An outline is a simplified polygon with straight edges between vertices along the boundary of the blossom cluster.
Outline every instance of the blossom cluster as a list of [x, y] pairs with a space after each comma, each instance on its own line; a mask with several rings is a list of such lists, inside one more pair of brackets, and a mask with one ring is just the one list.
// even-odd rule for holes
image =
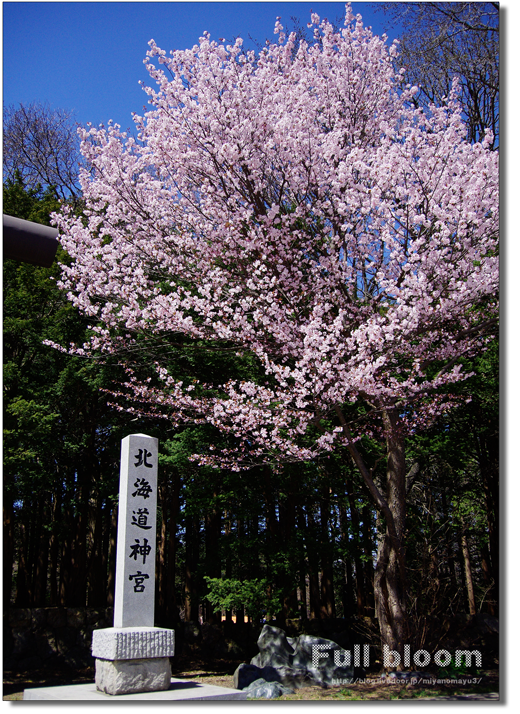
[[[362, 421], [348, 436], [333, 417], [337, 406], [362, 401], [378, 410], [390, 405], [412, 409], [418, 424], [435, 416], [443, 407], [435, 392], [466, 377], [459, 360], [485, 348], [485, 332], [498, 316], [498, 162], [489, 135], [481, 144], [468, 144], [456, 84], [443, 105], [418, 110], [412, 100], [418, 88], [404, 85], [404, 74], [393, 69], [398, 47], [371, 33], [347, 5], [344, 26], [339, 31], [313, 13], [314, 43], [300, 42], [277, 22], [278, 43], [267, 44], [259, 53], [244, 50], [241, 38], [228, 45], [204, 35], [192, 49], [167, 53], [152, 41], [144, 63], [156, 87], [145, 87], [151, 108], [142, 116], [134, 115], [136, 137], [122, 131], [118, 124], [81, 129], [82, 151], [88, 166], [80, 177], [86, 208], [81, 218], [64, 209], [55, 219], [72, 262], [62, 267], [61, 285], [75, 305], [92, 319], [92, 339], [78, 349], [84, 352], [122, 352], [140, 347], [143, 334], [169, 339], [180, 334], [216, 347], [224, 344], [253, 353], [263, 366], [267, 384], [235, 380], [216, 385], [211, 397], [176, 380], [168, 373], [168, 361], [156, 364], [161, 387], [130, 380], [125, 387], [138, 401], [151, 403], [175, 422], [203, 420], [236, 437], [242, 448], [219, 458], [235, 466], [245, 459], [308, 458], [360, 437], [374, 426]], [[204, 462], [217, 464], [218, 456], [203, 455]]]

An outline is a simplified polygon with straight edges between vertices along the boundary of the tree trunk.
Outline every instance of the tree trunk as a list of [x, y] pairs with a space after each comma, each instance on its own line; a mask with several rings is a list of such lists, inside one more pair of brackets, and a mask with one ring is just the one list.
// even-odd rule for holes
[[450, 576], [452, 597], [458, 599], [459, 585], [459, 581], [457, 573], [456, 563], [457, 557], [454, 551], [454, 540], [456, 540], [452, 529], [453, 519], [446, 497], [446, 488], [441, 488], [441, 500], [442, 508], [445, 520], [449, 522], [446, 533], [446, 557]]
[[287, 495], [280, 498], [279, 517], [279, 525], [280, 541], [283, 549], [288, 556], [284, 570], [280, 573], [277, 584], [283, 591], [283, 600], [281, 612], [277, 613], [276, 619], [283, 628], [287, 620], [295, 615], [298, 609], [298, 598], [295, 583], [297, 556], [297, 551], [295, 539], [296, 529], [296, 494], [298, 487], [294, 474], [292, 473]]
[[[352, 616], [356, 611], [359, 617], [359, 603], [356, 579], [353, 573], [353, 560], [350, 554], [349, 531], [346, 507], [343, 503], [339, 504], [341, 544], [342, 545], [344, 568], [344, 577], [341, 588], [341, 598], [343, 610], [343, 616], [347, 618]], [[356, 593], [356, 598], [353, 597]]]
[[374, 617], [375, 608], [374, 599], [374, 577], [373, 554], [374, 547], [372, 531], [373, 527], [373, 517], [372, 510], [369, 503], [364, 503], [362, 510], [363, 532], [363, 551], [364, 555], [363, 566], [363, 570], [364, 610], [363, 615], [369, 617]]
[[[487, 544], [483, 543], [481, 547], [481, 560], [482, 570], [484, 578], [484, 582], [489, 592], [493, 591], [494, 583]], [[489, 597], [486, 600], [488, 613], [491, 615], [496, 616], [496, 611], [494, 599]]]
[[[72, 570], [71, 557], [71, 536], [63, 538], [60, 560], [60, 566], [59, 603], [62, 607], [71, 605]], [[70, 506], [67, 506], [64, 510], [63, 518], [66, 531], [71, 534], [73, 530], [73, 524], [70, 512]]]
[[355, 580], [352, 561], [347, 557], [344, 562], [344, 579], [342, 583], [341, 595], [343, 610], [343, 617], [347, 618], [351, 618], [356, 611], [356, 608], [354, 603], [353, 594], [355, 591]]
[[89, 607], [100, 608], [104, 606], [106, 598], [105, 591], [105, 585], [106, 581], [104, 565], [103, 548], [103, 510], [96, 494], [89, 505], [88, 516], [88, 536], [87, 571], [88, 575], [87, 580], [87, 603]]
[[375, 571], [374, 584], [375, 606], [383, 645], [387, 645], [391, 651], [395, 651], [401, 656], [401, 668], [404, 651], [403, 647], [409, 635], [406, 608], [405, 554], [404, 549], [406, 502], [406, 478], [404, 444], [399, 432], [398, 415], [394, 410], [384, 410], [383, 415], [387, 447], [387, 477], [386, 500], [390, 514], [384, 514], [387, 522], [385, 531], [381, 536], [378, 548], [378, 558]]
[[320, 504], [321, 546], [320, 610], [322, 619], [335, 618], [335, 607], [333, 577], [333, 559], [332, 546], [329, 531], [330, 509], [330, 496], [328, 486], [322, 489], [322, 498]]
[[31, 603], [31, 595], [29, 591], [30, 585], [30, 580], [27, 569], [28, 543], [28, 535], [26, 526], [22, 520], [19, 524], [18, 569], [16, 583], [15, 607], [20, 608], [29, 607]]
[[48, 533], [43, 527], [43, 522], [47, 522], [48, 516], [47, 505], [43, 496], [39, 503], [39, 521], [36, 542], [35, 564], [34, 577], [34, 599], [33, 606], [38, 607], [45, 607], [47, 604], [46, 600], [47, 588], [47, 575], [49, 555], [49, 540]]
[[386, 528], [379, 531], [378, 556], [374, 579], [375, 609], [379, 624], [382, 645], [399, 654], [402, 666], [404, 647], [409, 635], [406, 608], [407, 594], [406, 590], [405, 553], [404, 547], [406, 504], [406, 481], [404, 439], [399, 427], [399, 419], [397, 410], [390, 408], [382, 408], [382, 414], [386, 444], [387, 466], [387, 478], [386, 497], [383, 497], [373, 480], [372, 476], [354, 442], [344, 415], [338, 407], [336, 412], [348, 441], [347, 447], [367, 486], [378, 510], [385, 521]]
[[176, 586], [177, 550], [177, 525], [179, 516], [180, 504], [180, 496], [181, 480], [177, 469], [175, 468], [172, 475], [173, 482], [169, 506], [168, 550], [167, 553], [167, 596], [166, 609], [168, 626], [171, 627], [180, 621], [180, 617], [177, 596]]
[[71, 566], [73, 577], [72, 589], [73, 591], [72, 600], [70, 604], [73, 607], [86, 607], [87, 582], [86, 553], [86, 544], [87, 524], [88, 518], [84, 504], [80, 504], [80, 509], [75, 520], [75, 537], [73, 543]]
[[490, 592], [490, 598], [494, 603], [495, 612], [498, 617], [499, 601], [499, 530], [498, 526], [499, 520], [499, 444], [498, 435], [492, 434], [483, 439], [484, 443], [479, 450], [479, 458], [484, 490], [487, 517], [492, 577], [494, 582]]
[[346, 482], [352, 526], [352, 531], [353, 537], [352, 541], [353, 551], [353, 557], [356, 575], [355, 580], [355, 586], [357, 610], [357, 616], [362, 618], [365, 614], [366, 602], [364, 565], [361, 556], [360, 540], [361, 534], [360, 517], [359, 513], [353, 492], [353, 486], [351, 478], [348, 476]]
[[460, 537], [462, 554], [463, 558], [466, 587], [469, 607], [469, 614], [473, 617], [476, 613], [476, 608], [472, 575], [470, 553], [465, 529], [463, 529]]
[[[302, 547], [299, 560], [299, 578], [300, 596], [301, 598], [299, 608], [300, 618], [305, 621], [308, 617], [307, 604], [307, 563], [305, 555], [304, 545], [302, 541]], [[305, 533], [305, 519], [302, 506], [298, 503], [296, 512], [297, 522], [297, 526], [300, 533]]]
[[[236, 523], [236, 536], [238, 543], [242, 545], [244, 541], [244, 530], [243, 523], [241, 518], [237, 518]], [[236, 623], [241, 626], [245, 624], [245, 608], [243, 604], [240, 607], [236, 609]], [[245, 568], [242, 556], [243, 551], [240, 547], [239, 554], [239, 559], [237, 565], [238, 574], [239, 580], [243, 578]], [[246, 577], [252, 574], [249, 568], [249, 559], [247, 559], [247, 570]], [[253, 566], [253, 572], [259, 564], [255, 563]]]
[[103, 574], [102, 581], [100, 585], [101, 597], [101, 607], [108, 607], [108, 589], [107, 589], [109, 565], [109, 556], [111, 529], [112, 503], [106, 499], [102, 509], [102, 531], [101, 560], [100, 567]]
[[58, 570], [59, 548], [59, 540], [58, 536], [61, 510], [61, 483], [57, 473], [56, 483], [53, 498], [51, 524], [51, 534], [49, 547], [50, 555], [49, 582], [49, 604], [52, 608], [58, 605]]
[[13, 500], [11, 495], [8, 491], [4, 490], [3, 507], [3, 613], [7, 613], [11, 603], [12, 581], [14, 558], [13, 521], [14, 515]]
[[273, 498], [273, 491], [271, 481], [271, 467], [265, 465], [263, 475], [264, 477], [262, 481], [264, 489], [264, 495], [266, 506], [266, 538], [268, 546], [267, 549], [268, 553], [276, 550], [279, 530], [279, 525], [276, 514], [275, 504]]
[[310, 619], [320, 619], [320, 599], [319, 576], [319, 559], [316, 551], [317, 539], [316, 529], [312, 512], [312, 506], [308, 506], [306, 510], [307, 522], [307, 526], [305, 532], [305, 541], [308, 566], [309, 588], [309, 615]]
[[165, 622], [166, 614], [166, 603], [167, 599], [166, 595], [167, 585], [166, 571], [167, 533], [167, 499], [168, 485], [165, 481], [160, 481], [158, 491], [160, 508], [161, 520], [158, 536], [157, 549], [156, 595], [156, 617], [159, 622]]
[[30, 519], [29, 526], [27, 530], [28, 536], [27, 565], [28, 592], [29, 602], [29, 607], [37, 607], [35, 596], [35, 583], [36, 565], [39, 542], [39, 537], [41, 529], [41, 501], [37, 500], [32, 503], [30, 511], [27, 515]]
[[75, 515], [73, 519], [74, 526], [72, 542], [71, 561], [71, 570], [72, 578], [70, 607], [86, 607], [87, 585], [87, 534], [89, 510], [87, 493], [90, 497], [89, 478], [93, 472], [89, 470], [89, 459], [85, 456], [85, 461], [77, 470], [77, 479], [75, 493]]
[[[224, 549], [226, 554], [225, 565], [225, 575], [226, 579], [232, 579], [232, 563], [230, 555], [231, 547], [227, 544], [231, 542], [232, 536], [230, 513], [226, 510], [224, 514]], [[226, 610], [225, 618], [225, 622], [230, 625], [233, 621], [233, 614], [232, 610]]]
[[116, 552], [117, 540], [118, 505], [114, 505], [111, 512], [111, 517], [109, 533], [108, 562], [107, 587], [107, 605], [112, 608], [114, 604], [115, 588]]
[[192, 515], [186, 516], [186, 547], [185, 570], [185, 621], [199, 622], [199, 599], [197, 590], [196, 573], [198, 563], [199, 549], [199, 519]]
[[[205, 517], [206, 555], [205, 574], [213, 578], [222, 578], [220, 552], [220, 546], [221, 524], [222, 515], [218, 503], [219, 485], [217, 484], [213, 493], [213, 503]], [[211, 624], [220, 624], [221, 620], [221, 611], [214, 608], [208, 601], [207, 606], [207, 621]]]

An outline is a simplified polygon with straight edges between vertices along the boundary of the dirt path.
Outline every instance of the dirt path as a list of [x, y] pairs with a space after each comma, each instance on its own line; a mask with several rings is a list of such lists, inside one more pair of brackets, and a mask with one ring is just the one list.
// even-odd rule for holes
[[[345, 701], [366, 700], [378, 701], [384, 700], [473, 701], [499, 701], [498, 686], [498, 672], [489, 671], [482, 675], [480, 684], [431, 685], [427, 686], [385, 682], [372, 679], [367, 682], [358, 682], [340, 687], [336, 686], [325, 689], [318, 686], [303, 687], [293, 694], [282, 697], [285, 701], [298, 700], [303, 701], [316, 700]], [[35, 672], [30, 680], [25, 673], [4, 673], [4, 693], [3, 700], [12, 701], [22, 700], [24, 689], [36, 687], [57, 686], [61, 684], [91, 682], [95, 676], [92, 670], [86, 670], [82, 672], [76, 672], [74, 677], [60, 672]], [[224, 664], [219, 672], [206, 667], [186, 668], [181, 672], [173, 672], [175, 677], [223, 687], [233, 687], [233, 677], [229, 673], [235, 666], [227, 666], [223, 672]]]

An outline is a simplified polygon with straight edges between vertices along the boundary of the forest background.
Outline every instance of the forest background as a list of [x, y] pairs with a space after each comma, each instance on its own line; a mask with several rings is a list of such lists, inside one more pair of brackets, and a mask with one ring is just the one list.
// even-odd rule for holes
[[[161, 445], [157, 588], [157, 624], [170, 627], [181, 621], [242, 621], [246, 615], [274, 618], [282, 626], [290, 619], [348, 618], [371, 624], [374, 620], [374, 566], [380, 522], [357, 470], [341, 458], [236, 472], [199, 466], [190, 461], [191, 454], [218, 438], [209, 426], [175, 427], [108, 408], [106, 391], [125, 378], [116, 360], [100, 364], [44, 347], [43, 340], [64, 344], [84, 342], [87, 321], [55, 286], [59, 265], [46, 269], [4, 261], [4, 607], [104, 607], [113, 604], [119, 451], [120, 439], [128, 433], [144, 432], [158, 437]], [[412, 646], [434, 650], [443, 623], [462, 614], [499, 614], [498, 473], [499, 353], [496, 339], [487, 351], [472, 360], [473, 376], [456, 387], [464, 402], [429, 429], [408, 438], [406, 446], [408, 517], [406, 539], [409, 613], [413, 624]], [[4, 110], [4, 213], [45, 224], [64, 199], [81, 213], [82, 203], [77, 178], [78, 156], [72, 116], [65, 110], [54, 111], [36, 104]], [[471, 49], [448, 42], [432, 51], [426, 39], [438, 36], [439, 16], [434, 14], [444, 4], [417, 4], [403, 38], [401, 62], [409, 64], [410, 80], [424, 86], [420, 101], [440, 101], [453, 75], [463, 75], [470, 141], [479, 140], [486, 125], [493, 127], [498, 150], [498, 49], [496, 4], [486, 3], [487, 38], [466, 28], [462, 34]], [[212, 375], [232, 374], [243, 368], [232, 355], [196, 359], [188, 352], [180, 356], [179, 371], [210, 382]], [[385, 485], [384, 451], [376, 439], [363, 441], [363, 451], [374, 465], [377, 482]], [[24, 160], [19, 139], [36, 137], [29, 161]], [[38, 160], [51, 149], [59, 174]], [[458, 18], [450, 15], [445, 20], [448, 38]], [[483, 56], [491, 69], [482, 82]], [[67, 263], [68, 257], [60, 250], [59, 260]]]

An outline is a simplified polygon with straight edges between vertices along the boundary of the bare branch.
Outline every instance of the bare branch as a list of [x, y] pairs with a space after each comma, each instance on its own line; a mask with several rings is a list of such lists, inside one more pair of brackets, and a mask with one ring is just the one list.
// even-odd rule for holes
[[74, 120], [71, 112], [63, 109], [53, 109], [46, 105], [37, 103], [27, 105], [21, 104], [17, 107], [13, 106], [4, 107], [3, 118], [3, 157], [4, 177], [14, 180], [17, 173], [21, 176], [26, 186], [34, 189], [37, 185], [53, 188], [58, 199], [75, 201], [81, 195], [78, 177], [80, 162], [79, 143], [76, 133], [77, 124]]

